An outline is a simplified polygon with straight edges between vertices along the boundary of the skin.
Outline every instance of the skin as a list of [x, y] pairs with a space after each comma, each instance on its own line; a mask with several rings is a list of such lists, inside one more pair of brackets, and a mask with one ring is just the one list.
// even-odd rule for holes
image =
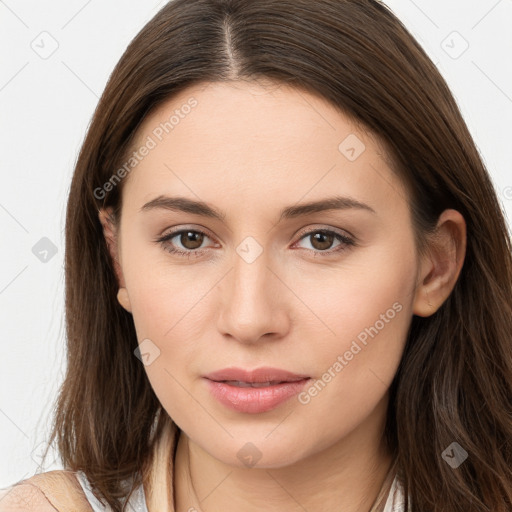
[[[382, 144], [323, 99], [285, 85], [235, 82], [198, 84], [167, 101], [144, 120], [137, 133], [133, 148], [140, 147], [155, 128], [192, 97], [199, 103], [124, 179], [121, 224], [108, 221], [109, 209], [99, 213], [119, 281], [119, 303], [132, 314], [139, 342], [148, 338], [161, 352], [145, 369], [156, 395], [182, 432], [178, 445], [175, 470], [175, 510], [234, 511], [367, 511], [376, 498], [392, 461], [382, 440], [390, 384], [398, 368], [412, 316], [432, 316], [451, 293], [464, 261], [466, 229], [463, 217], [455, 210], [446, 210], [439, 219], [436, 236], [429, 241], [431, 250], [421, 258], [416, 248], [406, 189], [392, 170]], [[305, 405], [295, 397], [266, 413], [250, 414], [229, 410], [211, 396], [201, 375], [230, 366], [249, 368], [271, 366], [319, 378], [350, 348], [353, 341], [397, 303], [402, 307], [366, 345]], [[180, 196], [206, 202], [227, 214], [223, 221], [194, 214], [162, 209], [139, 211], [143, 205], [159, 195]], [[375, 212], [354, 208], [326, 211], [279, 221], [279, 211], [285, 207], [334, 196], [347, 196], [369, 205]], [[177, 235], [165, 244], [184, 250], [204, 249], [203, 254], [189, 258], [169, 253], [156, 239], [173, 229], [201, 230], [207, 235], [195, 241]], [[364, 143], [366, 149], [352, 162], [338, 147], [350, 133]], [[249, 264], [236, 249], [249, 236], [254, 238], [263, 252]], [[250, 441], [262, 456], [253, 467], [246, 466], [236, 455]], [[353, 238], [355, 245], [347, 245], [334, 238], [315, 240], [314, 229], [329, 229]]]

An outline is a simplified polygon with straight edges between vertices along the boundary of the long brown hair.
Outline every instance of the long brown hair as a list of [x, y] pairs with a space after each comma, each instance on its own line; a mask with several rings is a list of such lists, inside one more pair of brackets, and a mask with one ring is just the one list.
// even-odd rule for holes
[[[512, 508], [512, 255], [510, 235], [492, 182], [454, 99], [439, 71], [407, 29], [384, 4], [374, 0], [174, 0], [165, 5], [131, 42], [110, 77], [90, 125], [75, 168], [67, 207], [65, 269], [66, 286], [67, 372], [57, 402], [50, 444], [55, 438], [65, 469], [84, 471], [95, 489], [116, 512], [122, 511], [123, 480], [135, 476], [134, 486], [141, 483], [141, 468], [149, 467], [151, 450], [162, 434], [161, 425], [167, 415], [152, 390], [142, 364], [133, 352], [138, 345], [132, 318], [116, 301], [118, 285], [98, 216], [98, 208], [112, 206], [119, 221], [123, 183], [105, 187], [125, 159], [137, 128], [148, 113], [175, 94], [195, 83], [234, 80], [268, 80], [291, 85], [324, 98], [385, 142], [395, 171], [410, 188], [410, 204], [419, 250], [444, 208], [459, 210], [467, 223], [467, 246], [465, 262], [452, 294], [431, 318], [413, 317], [401, 364], [392, 384], [385, 437], [397, 461], [409, 511], [506, 512]], [[469, 456], [456, 470], [448, 465], [441, 454], [456, 441]]]

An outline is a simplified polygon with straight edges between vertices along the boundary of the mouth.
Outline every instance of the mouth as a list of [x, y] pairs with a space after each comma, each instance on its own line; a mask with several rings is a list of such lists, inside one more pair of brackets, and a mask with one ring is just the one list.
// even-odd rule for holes
[[230, 409], [244, 413], [260, 413], [269, 411], [276, 408], [300, 392], [311, 377], [297, 374], [284, 370], [266, 367], [253, 370], [247, 370], [236, 368], [229, 368], [208, 374], [205, 378], [211, 395], [220, 403]]

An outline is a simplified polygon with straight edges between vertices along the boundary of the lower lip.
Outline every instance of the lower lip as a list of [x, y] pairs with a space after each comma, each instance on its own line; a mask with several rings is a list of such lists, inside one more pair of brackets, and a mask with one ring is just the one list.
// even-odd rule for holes
[[292, 382], [286, 382], [266, 387], [255, 388], [251, 387], [238, 387], [222, 382], [218, 382], [206, 379], [211, 393], [218, 401], [229, 408], [239, 412], [248, 413], [262, 413], [274, 409], [301, 391], [309, 379]]

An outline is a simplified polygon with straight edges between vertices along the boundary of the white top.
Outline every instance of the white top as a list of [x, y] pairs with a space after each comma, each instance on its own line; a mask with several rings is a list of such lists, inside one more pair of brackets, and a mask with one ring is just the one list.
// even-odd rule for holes
[[[404, 508], [404, 497], [402, 487], [395, 475], [385, 506], [384, 512], [403, 512]], [[88, 480], [86, 476], [83, 472], [79, 471], [76, 473], [79, 482], [83, 489], [86, 497], [90, 504], [94, 512], [111, 512], [111, 507], [107, 504], [103, 506], [93, 494]], [[143, 486], [141, 484], [131, 496], [128, 502], [127, 512], [148, 512]]]
[[[77, 478], [84, 492], [86, 497], [94, 512], [111, 512], [111, 507], [107, 504], [103, 505], [94, 495], [89, 482], [85, 474], [81, 471], [76, 471]], [[148, 512], [143, 486], [141, 484], [132, 494], [128, 502], [127, 512]]]
[[405, 506], [403, 490], [402, 486], [398, 480], [397, 476], [395, 476], [386, 502], [385, 507], [383, 512], [403, 512]]

